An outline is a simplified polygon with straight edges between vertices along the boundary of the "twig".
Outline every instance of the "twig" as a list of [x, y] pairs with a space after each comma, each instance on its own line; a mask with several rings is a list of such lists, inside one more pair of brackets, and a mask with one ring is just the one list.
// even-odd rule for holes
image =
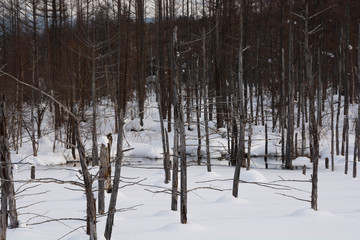
[[[26, 224], [30, 226], [37, 225], [38, 225], [46, 223], [54, 222], [71, 221], [86, 221], [86, 219], [80, 218], [60, 218], [56, 219], [48, 217], [46, 218], [50, 218], [47, 220], [42, 221], [33, 223], [28, 223]], [[46, 216], [38, 216], [40, 217], [44, 217]], [[63, 223], [63, 224], [67, 226], [67, 225]]]
[[276, 194], [291, 198], [301, 201], [310, 202], [312, 201], [304, 199], [298, 198], [293, 196], [280, 193], [276, 193]]
[[81, 226], [80, 226], [67, 233], [61, 237], [56, 240], [61, 240], [62, 239], [68, 235], [76, 231], [81, 228], [86, 227], [83, 225]]
[[25, 206], [19, 207], [17, 207], [17, 211], [18, 210], [30, 207], [44, 202], [46, 201], [38, 201], [40, 202], [36, 202]]

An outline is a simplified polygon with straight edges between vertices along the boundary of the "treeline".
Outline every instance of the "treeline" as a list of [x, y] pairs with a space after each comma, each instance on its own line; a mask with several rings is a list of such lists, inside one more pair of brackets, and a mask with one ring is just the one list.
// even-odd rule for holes
[[[357, 65], [358, 22], [360, 17], [360, 4], [357, 0], [337, 1], [333, 0], [303, 1], [260, 1], [252, 0], [230, 1], [182, 1], [166, 0], [146, 1], [142, 0], [130, 1], [2, 0], [0, 14], [0, 64], [2, 71], [49, 94], [70, 109], [76, 108], [81, 116], [89, 106], [93, 108], [92, 123], [93, 159], [97, 164], [98, 154], [96, 128], [96, 106], [102, 97], [110, 99], [115, 104], [116, 133], [121, 120], [120, 113], [125, 110], [127, 100], [137, 100], [139, 108], [138, 114], [142, 126], [144, 115], [144, 103], [150, 88], [156, 92], [161, 119], [171, 119], [178, 113], [176, 105], [179, 97], [184, 108], [184, 124], [190, 128], [192, 119], [197, 116], [197, 125], [202, 115], [206, 121], [215, 121], [217, 128], [227, 127], [232, 139], [229, 150], [231, 154], [231, 163], [235, 166], [239, 148], [243, 149], [246, 145], [238, 146], [244, 139], [241, 121], [251, 129], [251, 124], [269, 124], [274, 132], [276, 127], [281, 133], [282, 159], [287, 168], [291, 168], [292, 155], [304, 155], [307, 147], [314, 149], [310, 135], [322, 127], [322, 116], [327, 96], [337, 94], [339, 98], [331, 106], [336, 108], [336, 126], [332, 127], [336, 141], [334, 152], [345, 154], [349, 125], [348, 113], [350, 104], [358, 101], [357, 91], [359, 87]], [[19, 146], [24, 127], [33, 140], [33, 149], [36, 156], [36, 139], [41, 138], [41, 125], [45, 110], [49, 108], [54, 114], [55, 143], [62, 128], [66, 131], [66, 141], [75, 144], [71, 118], [64, 114], [59, 106], [46, 99], [39, 92], [13, 81], [7, 75], [1, 75], [1, 91], [6, 94], [12, 114], [9, 133], [16, 150]], [[30, 119], [24, 122], [22, 110], [25, 103], [31, 108]], [[164, 129], [172, 131], [171, 120], [166, 126], [161, 126], [165, 153], [166, 147]], [[308, 140], [306, 130], [309, 121], [312, 128]], [[344, 118], [344, 127], [340, 130], [339, 121]], [[344, 104], [344, 113], [340, 113], [342, 97]], [[294, 128], [301, 129], [301, 134], [294, 133]], [[251, 145], [251, 131], [248, 129], [249, 141]], [[177, 96], [174, 89], [182, 94]], [[301, 138], [301, 146], [296, 145]]]

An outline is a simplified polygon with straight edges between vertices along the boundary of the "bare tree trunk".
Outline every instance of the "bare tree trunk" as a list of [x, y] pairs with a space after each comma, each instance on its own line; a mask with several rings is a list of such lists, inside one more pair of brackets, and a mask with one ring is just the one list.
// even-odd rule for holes
[[268, 127], [266, 122], [265, 125], [265, 153], [264, 158], [265, 164], [265, 168], [268, 169], [268, 158], [267, 160], [268, 156]]
[[280, 123], [281, 129], [281, 157], [282, 163], [284, 166], [285, 162], [285, 121], [286, 123], [285, 116], [285, 109], [286, 105], [285, 94], [285, 65], [284, 54], [284, 50], [282, 47], [282, 74], [280, 99], [281, 105], [281, 115], [279, 123]]
[[292, 169], [292, 159], [293, 137], [293, 127], [294, 125], [293, 120], [294, 122], [293, 111], [292, 107], [293, 105], [293, 91], [294, 85], [293, 87], [292, 70], [293, 65], [292, 60], [293, 48], [292, 43], [293, 45], [292, 38], [292, 29], [290, 24], [289, 41], [289, 66], [288, 87], [288, 120], [287, 129], [286, 150], [285, 169]]
[[[96, 240], [97, 238], [96, 223], [96, 205], [94, 196], [92, 190], [92, 186], [93, 180], [87, 166], [85, 156], [85, 151], [84, 146], [81, 140], [80, 135], [79, 122], [75, 121], [74, 129], [74, 133], [76, 137], [76, 140], [79, 153], [81, 167], [83, 175], [83, 179], [85, 187], [85, 192], [87, 204], [87, 234], [90, 235], [90, 240]], [[77, 111], [76, 107], [74, 111]]]
[[165, 178], [164, 181], [165, 183], [169, 183], [170, 179], [170, 159], [167, 157], [169, 156], [166, 151], [167, 148], [165, 138], [165, 132], [163, 121], [163, 110], [161, 104], [162, 100], [160, 92], [160, 81], [163, 80], [159, 78], [163, 75], [161, 74], [162, 68], [162, 53], [160, 44], [161, 32], [161, 26], [162, 12], [161, 8], [162, 2], [161, 0], [158, 0], [157, 6], [158, 8], [158, 32], [158, 37], [157, 41], [158, 47], [158, 64], [156, 80], [156, 97], [158, 104], [158, 108], [160, 120], [161, 135], [162, 139], [163, 147], [163, 162], [165, 174]]
[[6, 185], [7, 183], [3, 176], [4, 175], [4, 171], [5, 170], [1, 169], [1, 210], [1, 217], [0, 228], [1, 232], [0, 233], [0, 239], [2, 240], [6, 240], [7, 226], [7, 220], [8, 222], [7, 215], [8, 210], [7, 207], [7, 200]]
[[172, 71], [173, 87], [172, 91], [173, 95], [174, 113], [174, 141], [173, 156], [172, 191], [172, 195], [171, 208], [173, 211], [177, 211], [178, 195], [178, 186], [179, 156], [179, 134], [180, 130], [179, 115], [180, 114], [178, 94], [178, 83], [179, 79], [178, 64], [176, 56], [177, 56], [177, 29], [176, 26], [173, 30], [173, 39], [172, 46], [173, 50], [171, 53], [171, 65]]
[[5, 98], [3, 95], [3, 99], [0, 99], [0, 147], [1, 167], [0, 171], [1, 185], [1, 218], [0, 225], [1, 231], [0, 233], [2, 238], [6, 240], [6, 229], [8, 225], [8, 216], [10, 221], [9, 228], [16, 228], [19, 226], [18, 217], [16, 206], [15, 194], [14, 185], [10, 155], [9, 145], [7, 133], [5, 103]]
[[[357, 143], [358, 151], [357, 149], [358, 157], [358, 161], [360, 161], [360, 103], [360, 91], [358, 91], [358, 107], [357, 130]], [[359, 24], [358, 30], [359, 28], [358, 39], [358, 86], [360, 86], [360, 17], [358, 20], [358, 26]]]
[[356, 122], [356, 127], [355, 142], [354, 147], [353, 164], [353, 178], [356, 178], [357, 176], [357, 153], [358, 145], [357, 134], [359, 125], [357, 121]]
[[107, 152], [106, 148], [104, 144], [101, 144], [100, 151], [99, 177], [98, 184], [98, 213], [100, 214], [104, 214], [105, 210], [105, 197], [104, 192], [105, 188], [104, 186], [105, 172], [107, 156]]
[[197, 161], [198, 165], [201, 165], [202, 156], [201, 145], [202, 147], [201, 131], [200, 126], [201, 110], [200, 105], [201, 107], [200, 89], [199, 79], [197, 77], [196, 82], [196, 89], [195, 87], [196, 95], [196, 115], [197, 133], [197, 138], [198, 142], [197, 151]]
[[111, 174], [111, 151], [112, 143], [113, 139], [111, 134], [110, 132], [107, 136], [108, 141], [107, 148], [107, 155], [105, 165], [105, 172], [104, 176], [105, 180], [105, 190], [108, 192], [106, 193], [111, 193], [112, 191]]
[[209, 131], [209, 117], [208, 112], [209, 104], [208, 106], [209, 101], [208, 96], [209, 96], [208, 91], [209, 84], [207, 78], [207, 73], [206, 52], [206, 39], [205, 28], [203, 28], [202, 50], [203, 52], [203, 89], [204, 91], [203, 95], [204, 99], [204, 114], [205, 132], [205, 136], [206, 154], [207, 172], [211, 172], [210, 148]]
[[348, 134], [349, 130], [349, 122], [348, 115], [345, 115], [344, 124], [344, 131], [345, 137], [343, 142], [343, 144], [345, 140], [345, 168], [344, 173], [347, 174], [348, 174], [349, 155], [349, 151], [348, 153], [349, 147], [349, 141], [348, 143], [349, 138]]
[[245, 125], [244, 105], [243, 72], [243, 58], [242, 54], [243, 44], [243, 7], [244, 6], [240, 5], [240, 37], [239, 42], [238, 71], [238, 77], [239, 105], [240, 125], [239, 137], [238, 148], [238, 153], [234, 175], [233, 184], [232, 195], [237, 198], [238, 196], [238, 189], [240, 178], [240, 172], [244, 156], [244, 131]]
[[314, 80], [312, 75], [311, 62], [311, 56], [309, 44], [309, 32], [308, 25], [309, 17], [308, 0], [306, 0], [305, 18], [305, 26], [304, 33], [305, 41], [304, 39], [305, 61], [306, 81], [309, 85], [309, 107], [310, 121], [309, 134], [311, 137], [311, 142], [310, 146], [312, 147], [311, 152], [311, 159], [313, 163], [312, 185], [311, 202], [311, 208], [317, 211], [318, 187], [318, 152], [319, 146], [318, 125], [316, 120], [315, 107], [314, 103], [315, 89], [315, 85]]
[[331, 168], [333, 172], [334, 170], [334, 86], [332, 86], [331, 93], [331, 125]]
[[[251, 141], [252, 131], [252, 117], [249, 122], [248, 139], [248, 146], [247, 155], [246, 170], [250, 170], [251, 150], [251, 143], [252, 139]], [[251, 103], [251, 100], [250, 101]]]
[[[305, 91], [302, 91], [302, 95], [301, 106], [302, 111], [301, 112], [302, 118], [301, 123], [302, 121], [302, 128], [301, 126], [302, 131], [302, 135], [301, 150], [301, 156], [303, 156], [305, 155], [306, 141], [306, 135], [305, 118], [305, 104], [306, 100]], [[304, 83], [302, 87], [304, 90], [305, 85]]]
[[[172, 171], [173, 169], [172, 176], [172, 195], [171, 208], [173, 211], [177, 211], [178, 195], [178, 179], [179, 163], [178, 159], [179, 149], [179, 133], [178, 112], [175, 107], [174, 110], [174, 143], [173, 154], [173, 158]], [[177, 99], [174, 98], [174, 103], [176, 104]]]
[[345, 160], [346, 164], [345, 169], [345, 174], [347, 174], [348, 167], [347, 165], [349, 152], [348, 152], [349, 130], [349, 79], [348, 68], [349, 70], [348, 64], [349, 66], [349, 47], [348, 49], [349, 43], [349, 0], [346, 3], [346, 14], [347, 18], [346, 22], [345, 43], [344, 54], [345, 52], [344, 67], [345, 72], [344, 79], [344, 119], [343, 134], [342, 147], [342, 151], [345, 155]]
[[116, 210], [116, 204], [119, 187], [121, 172], [121, 168], [123, 156], [122, 145], [123, 147], [123, 136], [124, 118], [125, 116], [124, 111], [122, 106], [120, 106], [119, 113], [119, 127], [118, 136], [118, 141], [120, 141], [118, 144], [118, 150], [115, 162], [115, 170], [113, 183], [113, 187], [110, 199], [107, 216], [104, 235], [105, 239], [110, 240], [111, 238], [114, 221], [114, 217]]
[[179, 89], [180, 97], [179, 95], [180, 103], [180, 116], [179, 120], [180, 130], [180, 146], [181, 168], [181, 181], [180, 202], [181, 200], [180, 207], [181, 223], [186, 225], [187, 221], [187, 173], [186, 152], [186, 146], [185, 135], [184, 118], [184, 114], [183, 110], [182, 103], [181, 89]]
[[[95, 38], [93, 35], [93, 40], [92, 45], [93, 43], [92, 50], [92, 83], [91, 87], [92, 91], [92, 138], [93, 147], [92, 145], [92, 164], [93, 166], [98, 165], [98, 156], [97, 135], [97, 126], [96, 122], [97, 116], [96, 92], [96, 65], [95, 44]], [[93, 31], [95, 31], [94, 28]], [[95, 35], [95, 33], [92, 34]]]
[[335, 134], [336, 142], [336, 155], [339, 155], [340, 153], [340, 149], [339, 144], [340, 146], [339, 131], [339, 124], [341, 108], [341, 101], [342, 83], [342, 68], [343, 70], [342, 61], [342, 43], [343, 45], [342, 36], [343, 34], [341, 29], [341, 35], [339, 47], [339, 75], [338, 94], [338, 99], [337, 110], [336, 123], [335, 130], [336, 130]]

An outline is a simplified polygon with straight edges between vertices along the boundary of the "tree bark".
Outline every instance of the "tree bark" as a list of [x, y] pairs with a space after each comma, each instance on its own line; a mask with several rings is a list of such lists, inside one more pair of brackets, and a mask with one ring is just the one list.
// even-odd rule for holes
[[[184, 114], [182, 104], [180, 104], [180, 114], [179, 118], [180, 132], [180, 146], [181, 168], [181, 189], [180, 193], [181, 209], [180, 207], [181, 223], [186, 225], [187, 221], [187, 173], [186, 152], [186, 144], [185, 135], [184, 118]], [[182, 103], [181, 89], [179, 89], [179, 95], [180, 103]]]
[[76, 139], [80, 160], [81, 168], [83, 176], [83, 179], [85, 187], [85, 192], [87, 204], [87, 233], [90, 237], [90, 240], [96, 240], [97, 238], [96, 221], [96, 205], [94, 196], [92, 190], [92, 186], [93, 180], [87, 166], [85, 156], [85, 151], [84, 146], [80, 137], [80, 132], [79, 125], [78, 121], [75, 121], [74, 129], [74, 133], [76, 137]]
[[9, 226], [11, 228], [16, 228], [19, 226], [18, 215], [16, 207], [15, 193], [13, 177], [9, 146], [7, 131], [6, 115], [5, 106], [5, 97], [2, 98], [4, 99], [0, 99], [0, 144], [1, 168], [0, 170], [1, 186], [1, 234], [6, 240], [6, 229], [8, 225], [7, 219], [9, 218], [10, 221]]
[[210, 172], [211, 172], [210, 147], [209, 132], [209, 114], [208, 116], [209, 101], [208, 96], [209, 98], [208, 90], [208, 86], [209, 84], [207, 78], [207, 70], [206, 55], [207, 57], [206, 48], [206, 41], [205, 28], [203, 28], [202, 48], [203, 58], [203, 74], [202, 72], [203, 78], [203, 88], [204, 94], [203, 92], [204, 102], [204, 114], [205, 134], [206, 155], [207, 171]]
[[106, 148], [104, 144], [101, 144], [100, 151], [100, 158], [99, 171], [98, 190], [98, 213], [100, 214], [104, 214], [105, 208], [105, 197], [104, 192], [105, 188], [104, 186], [106, 162], [107, 158], [107, 152]]
[[124, 111], [121, 106], [119, 110], [119, 128], [118, 135], [121, 137], [118, 137], [118, 141], [121, 141], [118, 145], [118, 150], [115, 162], [115, 170], [113, 183], [113, 187], [110, 199], [107, 216], [104, 235], [105, 239], [110, 240], [111, 238], [114, 221], [114, 217], [116, 210], [116, 205], [119, 187], [121, 172], [121, 168], [123, 157], [122, 144], [123, 146], [123, 136], [124, 118], [125, 116]]
[[236, 165], [234, 173], [232, 195], [237, 198], [238, 196], [238, 187], [240, 179], [240, 172], [243, 161], [244, 156], [244, 152], [245, 124], [244, 102], [243, 75], [243, 58], [242, 54], [243, 44], [243, 7], [244, 6], [240, 5], [240, 34], [239, 45], [238, 68], [238, 87], [239, 107], [238, 105], [239, 110], [240, 128], [239, 134], [238, 151], [238, 155], [236, 161]]

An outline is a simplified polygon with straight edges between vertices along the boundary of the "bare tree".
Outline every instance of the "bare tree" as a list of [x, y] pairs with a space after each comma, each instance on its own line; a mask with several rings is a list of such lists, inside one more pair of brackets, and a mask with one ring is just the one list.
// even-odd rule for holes
[[8, 217], [10, 221], [9, 228], [16, 228], [19, 226], [18, 217], [16, 206], [15, 194], [14, 189], [14, 185], [10, 155], [9, 145], [7, 133], [7, 125], [5, 105], [5, 95], [0, 101], [0, 148], [1, 166], [0, 170], [1, 186], [1, 201], [0, 238], [6, 240], [6, 230], [8, 226]]
[[244, 104], [243, 71], [243, 54], [242, 56], [243, 48], [243, 7], [244, 6], [240, 5], [240, 34], [238, 55], [238, 99], [239, 97], [238, 103], [240, 127], [238, 146], [238, 152], [237, 156], [235, 169], [234, 174], [232, 194], [234, 197], [238, 197], [238, 187], [240, 179], [240, 172], [243, 161], [244, 156], [244, 152], [245, 124], [245, 115]]

